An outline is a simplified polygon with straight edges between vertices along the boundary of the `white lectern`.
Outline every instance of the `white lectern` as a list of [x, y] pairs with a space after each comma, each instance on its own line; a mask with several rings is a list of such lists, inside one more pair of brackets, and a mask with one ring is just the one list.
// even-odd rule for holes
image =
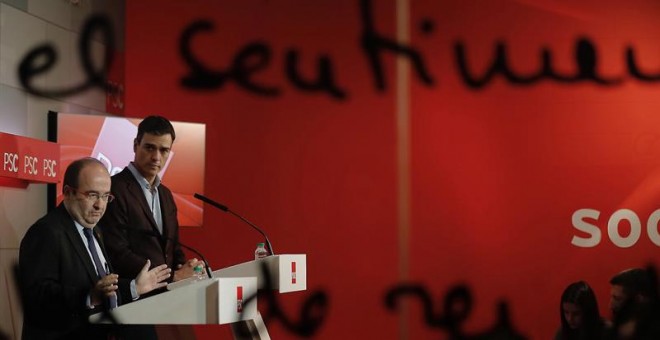
[[214, 271], [213, 276], [218, 278], [241, 277], [258, 277], [258, 288], [261, 289], [265, 288], [265, 279], [262, 275], [262, 265], [265, 264], [270, 274], [270, 279], [273, 289], [277, 290], [281, 293], [285, 293], [306, 290], [306, 255], [302, 254], [288, 255], [280, 255], [270, 256], [260, 259], [239, 264]]
[[[174, 291], [169, 291], [124, 305], [110, 311], [112, 315], [119, 324], [224, 324], [253, 319], [257, 314], [256, 304], [243, 305], [243, 300], [257, 293], [257, 279], [253, 277], [244, 277], [240, 278], [214, 278], [191, 283]], [[102, 315], [98, 313], [90, 316], [90, 322], [100, 322]]]
[[[120, 324], [231, 324], [235, 339], [245, 339], [244, 332], [238, 330], [240, 323], [249, 333], [248, 339], [266, 340], [270, 338], [262, 319], [257, 310], [256, 290], [265, 288], [266, 279], [263, 275], [262, 266], [266, 265], [272, 288], [282, 293], [306, 290], [306, 254], [285, 254], [266, 257], [213, 271], [213, 279], [196, 281], [192, 278], [169, 284], [166, 292], [121, 306], [110, 312]], [[105, 322], [100, 314], [94, 314], [89, 318], [92, 323]], [[242, 303], [253, 295], [255, 300], [248, 304]]]

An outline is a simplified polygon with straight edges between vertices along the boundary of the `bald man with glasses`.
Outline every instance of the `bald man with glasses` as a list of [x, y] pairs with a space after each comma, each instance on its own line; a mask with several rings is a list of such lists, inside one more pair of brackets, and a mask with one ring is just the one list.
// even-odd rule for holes
[[122, 303], [137, 299], [140, 295], [165, 286], [171, 271], [165, 264], [149, 270], [150, 260], [145, 262], [142, 269], [135, 278], [122, 278], [114, 274], [100, 234], [95, 227], [114, 198], [110, 192], [111, 182], [108, 171], [101, 162], [92, 158], [85, 158], [73, 162], [66, 170], [63, 185], [63, 202], [29, 228], [20, 245], [19, 262], [19, 281], [24, 303], [23, 339], [107, 339], [109, 328], [92, 326], [87, 323], [87, 316], [105, 309], [112, 309]]

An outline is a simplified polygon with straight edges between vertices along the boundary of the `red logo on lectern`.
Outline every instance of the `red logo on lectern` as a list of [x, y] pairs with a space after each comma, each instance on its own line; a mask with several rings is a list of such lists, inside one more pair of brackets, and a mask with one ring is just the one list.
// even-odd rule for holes
[[292, 262], [291, 265], [291, 282], [292, 284], [296, 284], [296, 262]]
[[242, 286], [238, 286], [236, 287], [237, 301], [237, 313], [241, 313], [243, 310], [243, 288]]

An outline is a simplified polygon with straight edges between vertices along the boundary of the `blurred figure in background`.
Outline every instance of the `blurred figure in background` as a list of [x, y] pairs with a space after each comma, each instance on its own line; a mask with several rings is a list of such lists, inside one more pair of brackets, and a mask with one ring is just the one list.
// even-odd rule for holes
[[592, 340], [605, 339], [608, 326], [607, 322], [600, 317], [597, 300], [594, 293], [590, 286], [584, 281], [579, 281], [571, 284], [565, 289], [561, 297], [560, 304], [560, 315], [561, 325], [554, 338], [555, 340], [594, 339]]
[[656, 271], [652, 268], [646, 270], [639, 268], [633, 268], [622, 271], [610, 279], [611, 289], [610, 307], [613, 317], [613, 330], [612, 338], [617, 339], [660, 339], [660, 302], [658, 298], [658, 283]]
[[610, 311], [611, 309], [614, 324], [619, 325], [629, 320], [633, 315], [638, 306], [647, 302], [651, 294], [651, 286], [648, 274], [644, 269], [638, 268], [631, 268], [623, 271], [613, 276], [610, 280], [611, 289], [610, 302]]

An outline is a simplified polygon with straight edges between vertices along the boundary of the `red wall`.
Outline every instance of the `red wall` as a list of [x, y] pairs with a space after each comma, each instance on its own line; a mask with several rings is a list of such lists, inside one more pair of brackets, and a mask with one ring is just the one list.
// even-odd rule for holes
[[[655, 20], [660, 11], [656, 2], [583, 1], [579, 4], [542, 1], [410, 1], [411, 45], [416, 47], [434, 84], [425, 83], [410, 70], [411, 170], [411, 226], [402, 232], [398, 222], [397, 142], [395, 61], [391, 52], [382, 52], [386, 91], [378, 91], [360, 36], [362, 29], [359, 1], [203, 1], [169, 2], [147, 0], [127, 2], [126, 51], [126, 115], [139, 117], [159, 113], [172, 119], [207, 123], [206, 195], [221, 201], [268, 231], [276, 252], [308, 254], [308, 293], [279, 296], [294, 319], [303, 300], [319, 289], [329, 293], [328, 315], [316, 338], [393, 339], [399, 333], [398, 315], [384, 307], [383, 294], [400, 280], [399, 261], [409, 270], [409, 279], [427, 285], [437, 307], [448, 288], [463, 282], [469, 285], [476, 303], [464, 329], [474, 333], [494, 325], [497, 300], [508, 300], [516, 329], [536, 340], [550, 338], [559, 324], [558, 299], [564, 287], [574, 280], [586, 279], [596, 290], [603, 315], [608, 316], [608, 278], [623, 268], [646, 265], [659, 246], [650, 240], [658, 231], [654, 224], [648, 237], [646, 220], [656, 208], [658, 158], [660, 154], [658, 82], [638, 80], [626, 69], [625, 48], [633, 46], [641, 69], [650, 74], [658, 72], [660, 31]], [[273, 55], [265, 67], [252, 75], [251, 80], [280, 90], [279, 96], [267, 97], [251, 93], [232, 80], [215, 89], [195, 90], [183, 88], [180, 80], [190, 72], [179, 51], [179, 39], [185, 27], [202, 18], [215, 24], [214, 30], [197, 34], [191, 44], [194, 55], [211, 69], [226, 72], [239, 51], [251, 43], [266, 43]], [[499, 74], [479, 90], [468, 86], [459, 73], [454, 47], [457, 42], [464, 46], [472, 73], [483, 75], [493, 60], [497, 41], [506, 44], [509, 69], [516, 74], [534, 74], [541, 68], [541, 48], [550, 49], [556, 74], [574, 75], [579, 71], [574, 49], [580, 38], [587, 37], [597, 52], [596, 73], [604, 78], [619, 78], [618, 84], [602, 85], [589, 78], [570, 83], [543, 78], [526, 84], [512, 83]], [[182, 230], [182, 240], [204, 252], [215, 269], [249, 260], [259, 236], [234, 217], [207, 208], [204, 228]], [[293, 49], [300, 53], [299, 72], [313, 79], [320, 54], [330, 57], [335, 83], [348, 95], [342, 101], [323, 92], [302, 91], [292, 84], [285, 71], [285, 54]], [[608, 236], [607, 220], [620, 208], [631, 209], [641, 220], [639, 241], [627, 248], [615, 245]], [[601, 241], [589, 249], [572, 244], [572, 238], [590, 236], [574, 227], [573, 213], [586, 208], [598, 210]], [[386, 37], [396, 37], [395, 1], [373, 1], [374, 30]], [[412, 302], [407, 334], [412, 339], [436, 337], [442, 332], [425, 327], [418, 304]], [[229, 337], [227, 326], [196, 327], [199, 338]], [[268, 326], [273, 338], [290, 338], [276, 320]], [[624, 221], [618, 226], [623, 240], [632, 228]], [[410, 234], [409, 251], [398, 249], [404, 235]], [[425, 18], [434, 24], [429, 34], [419, 28]], [[259, 59], [250, 59], [246, 65], [258, 66]]]

